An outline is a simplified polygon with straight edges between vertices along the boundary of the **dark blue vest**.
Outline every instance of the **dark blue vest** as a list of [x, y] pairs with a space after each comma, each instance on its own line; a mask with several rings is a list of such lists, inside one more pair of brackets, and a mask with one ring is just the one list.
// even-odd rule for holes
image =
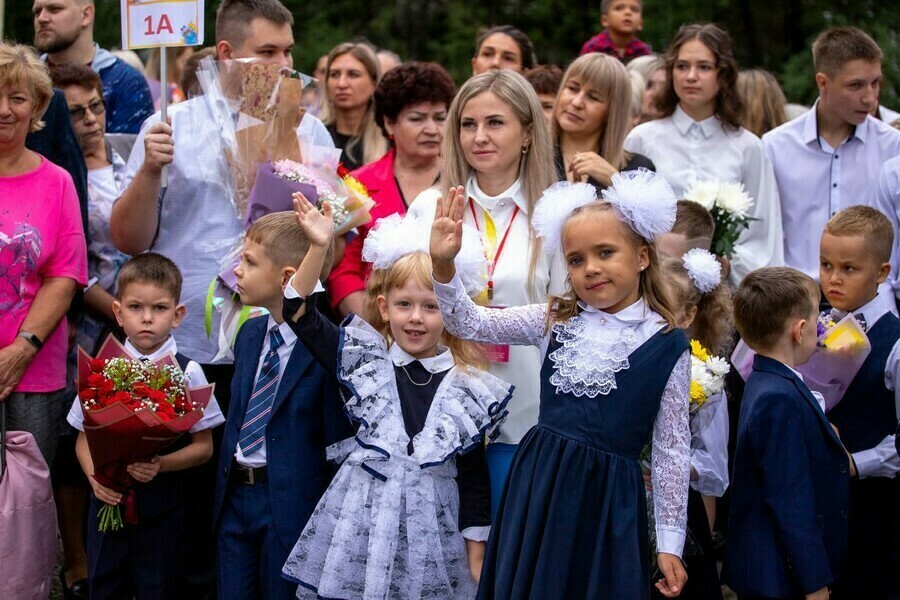
[[873, 448], [887, 436], [896, 433], [897, 423], [894, 394], [885, 387], [884, 376], [887, 360], [895, 344], [900, 338], [900, 320], [891, 313], [887, 313], [868, 329], [867, 334], [872, 347], [872, 351], [851, 383], [840, 403], [828, 413], [828, 418], [839, 430], [841, 439], [848, 450], [852, 453]]

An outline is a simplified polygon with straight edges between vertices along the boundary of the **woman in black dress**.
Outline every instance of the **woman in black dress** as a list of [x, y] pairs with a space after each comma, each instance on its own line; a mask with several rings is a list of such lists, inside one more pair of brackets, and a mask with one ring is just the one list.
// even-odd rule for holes
[[642, 167], [655, 171], [653, 163], [643, 155], [628, 153], [623, 150], [623, 143], [631, 124], [632, 85], [626, 70], [619, 60], [597, 53], [591, 53], [575, 60], [565, 72], [556, 100], [552, 125], [556, 143], [556, 164], [559, 181], [588, 181], [600, 191], [610, 185], [612, 175], [620, 171], [633, 170]]

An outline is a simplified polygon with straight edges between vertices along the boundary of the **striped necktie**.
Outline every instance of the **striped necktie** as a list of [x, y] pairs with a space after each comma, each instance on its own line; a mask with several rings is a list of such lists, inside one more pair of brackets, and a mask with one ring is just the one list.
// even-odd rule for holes
[[279, 358], [276, 350], [285, 342], [276, 325], [269, 332], [270, 349], [266, 355], [261, 369], [248, 404], [238, 444], [243, 455], [247, 456], [257, 451], [262, 445], [265, 435], [265, 431], [277, 390], [279, 377]]

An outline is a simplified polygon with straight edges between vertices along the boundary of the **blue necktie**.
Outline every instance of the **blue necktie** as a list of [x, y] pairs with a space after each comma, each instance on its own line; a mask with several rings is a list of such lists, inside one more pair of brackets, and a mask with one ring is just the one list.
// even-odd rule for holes
[[266, 355], [261, 369], [248, 404], [238, 444], [243, 455], [247, 456], [257, 451], [262, 445], [265, 435], [265, 431], [277, 390], [279, 377], [279, 358], [276, 350], [285, 342], [276, 325], [269, 332], [270, 349]]

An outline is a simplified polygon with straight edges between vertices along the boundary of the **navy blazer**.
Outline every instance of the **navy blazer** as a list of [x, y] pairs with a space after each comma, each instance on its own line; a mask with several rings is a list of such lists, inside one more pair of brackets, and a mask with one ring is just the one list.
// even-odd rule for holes
[[[314, 359], [299, 341], [294, 347], [281, 379], [266, 430], [267, 484], [271, 511], [279, 539], [286, 548], [293, 547], [334, 473], [334, 467], [326, 461], [325, 450], [327, 446], [353, 435], [353, 430], [345, 414], [336, 383]], [[224, 430], [217, 480], [213, 523], [218, 525], [237, 442], [255, 380], [258, 364], [266, 334], [267, 316], [249, 319], [239, 331], [235, 344], [235, 372], [232, 384], [232, 399]]]
[[737, 594], [773, 597], [791, 597], [813, 592], [835, 581], [845, 556], [848, 538], [849, 460], [841, 443], [809, 389], [787, 366], [773, 359], [757, 355], [745, 389], [740, 413], [731, 488], [731, 498], [724, 579]]

